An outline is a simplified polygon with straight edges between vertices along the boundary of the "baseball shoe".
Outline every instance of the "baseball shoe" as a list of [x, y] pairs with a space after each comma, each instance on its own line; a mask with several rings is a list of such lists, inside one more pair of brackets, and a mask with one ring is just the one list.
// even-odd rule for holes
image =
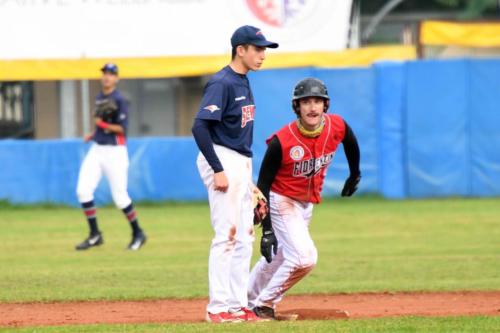
[[242, 322], [243, 320], [236, 317], [232, 314], [228, 312], [222, 312], [215, 314], [213, 314], [207, 311], [205, 319], [207, 322], [216, 323], [233, 323]]
[[87, 239], [86, 239], [81, 243], [75, 246], [76, 250], [86, 250], [92, 247], [101, 245], [104, 243], [103, 238], [101, 233], [100, 232], [96, 234], [92, 235], [91, 233]]
[[258, 306], [254, 308], [253, 307], [253, 311], [256, 316], [262, 319], [272, 320], [276, 320], [274, 309], [270, 307], [264, 306]]
[[240, 319], [241, 321], [256, 322], [269, 321], [272, 319], [268, 318], [262, 318], [258, 316], [251, 310], [247, 308], [242, 308], [239, 310], [231, 313], [234, 317]]
[[136, 251], [134, 250], [139, 250], [146, 242], [147, 238], [143, 231], [138, 232], [140, 233], [134, 234], [132, 235], [132, 239], [127, 248], [129, 250]]

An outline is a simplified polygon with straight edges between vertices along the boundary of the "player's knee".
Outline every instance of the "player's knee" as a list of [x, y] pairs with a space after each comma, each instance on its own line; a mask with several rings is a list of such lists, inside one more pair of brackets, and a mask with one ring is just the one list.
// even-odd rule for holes
[[300, 266], [304, 268], [308, 268], [308, 267], [312, 269], [317, 263], [318, 257], [318, 253], [316, 247], [313, 245], [304, 250], [302, 254], [301, 252], [300, 262]]
[[217, 237], [217, 236], [212, 239], [212, 243], [211, 248], [215, 250], [220, 253], [222, 252], [226, 254], [233, 254], [236, 247], [236, 240], [234, 239], [229, 239], [226, 237]]
[[126, 191], [123, 192], [116, 193], [112, 193], [113, 200], [117, 208], [122, 209], [126, 208], [128, 206], [133, 202]]
[[79, 187], [78, 187], [76, 192], [79, 202], [88, 202], [93, 200], [93, 194], [92, 192]]
[[313, 247], [312, 256], [311, 263], [312, 261], [313, 265], [314, 267], [317, 263], [318, 259], [318, 252], [316, 248], [317, 247]]
[[225, 227], [220, 228], [216, 228], [214, 237], [212, 240], [212, 248], [224, 249], [224, 252], [230, 253], [236, 248], [243, 253], [250, 253], [250, 257], [252, 252], [253, 244], [253, 234], [248, 230], [238, 229], [233, 223], [229, 228]]
[[253, 246], [255, 239], [255, 233], [253, 225], [251, 227], [239, 229], [235, 236], [236, 240], [236, 241], [249, 247], [253, 247]]

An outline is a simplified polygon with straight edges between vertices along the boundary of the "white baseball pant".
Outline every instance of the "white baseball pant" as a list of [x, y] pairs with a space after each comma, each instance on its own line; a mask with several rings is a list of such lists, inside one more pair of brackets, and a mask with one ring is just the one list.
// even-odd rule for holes
[[78, 179], [77, 192], [78, 199], [82, 203], [94, 200], [94, 193], [104, 173], [109, 183], [114, 203], [120, 210], [130, 205], [132, 201], [127, 192], [128, 174], [129, 159], [127, 150], [125, 146], [99, 145], [94, 143], [89, 150], [81, 166]]
[[267, 263], [266, 259], [262, 256], [251, 271], [248, 291], [249, 307], [266, 306], [274, 308], [276, 304], [280, 302], [285, 292], [292, 287], [309, 273], [317, 263], [317, 250], [309, 232], [309, 225], [312, 216], [313, 204], [300, 202], [270, 191], [270, 211], [273, 228], [278, 241], [278, 250], [271, 263]]
[[251, 159], [223, 146], [214, 145], [216, 153], [224, 168], [225, 173], [228, 179], [229, 186], [226, 193], [214, 190], [214, 173], [202, 153], [198, 155], [197, 164], [200, 175], [207, 189], [210, 208], [211, 223], [215, 233], [210, 249], [209, 262], [209, 303], [207, 307], [207, 311], [214, 314], [242, 308], [248, 306], [247, 290], [254, 237], [252, 197], [252, 164]]

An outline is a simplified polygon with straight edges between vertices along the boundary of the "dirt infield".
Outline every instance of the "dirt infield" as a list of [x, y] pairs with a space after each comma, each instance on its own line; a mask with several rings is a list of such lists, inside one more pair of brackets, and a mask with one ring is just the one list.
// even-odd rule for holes
[[[489, 292], [450, 292], [428, 293], [377, 293], [289, 296], [285, 298], [278, 308], [278, 314], [298, 314], [298, 320], [313, 319], [324, 320], [346, 318], [346, 312], [352, 319], [415, 315], [427, 316], [489, 315], [500, 316], [500, 290]], [[108, 302], [104, 301], [90, 302], [36, 303], [10, 303], [0, 304], [0, 326], [25, 326], [112, 323], [154, 323], [199, 322], [204, 320], [205, 299], [186, 300], [128, 301]]]

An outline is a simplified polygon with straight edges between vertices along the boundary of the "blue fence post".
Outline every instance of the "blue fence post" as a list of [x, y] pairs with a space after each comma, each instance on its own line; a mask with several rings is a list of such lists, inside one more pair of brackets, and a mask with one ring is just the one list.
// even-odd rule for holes
[[405, 64], [400, 62], [383, 62], [374, 65], [375, 79], [374, 90], [375, 88], [375, 108], [377, 116], [377, 136], [379, 155], [379, 188], [382, 195], [388, 198], [395, 199], [400, 199], [406, 197], [406, 174], [404, 158], [404, 125], [405, 101]]

